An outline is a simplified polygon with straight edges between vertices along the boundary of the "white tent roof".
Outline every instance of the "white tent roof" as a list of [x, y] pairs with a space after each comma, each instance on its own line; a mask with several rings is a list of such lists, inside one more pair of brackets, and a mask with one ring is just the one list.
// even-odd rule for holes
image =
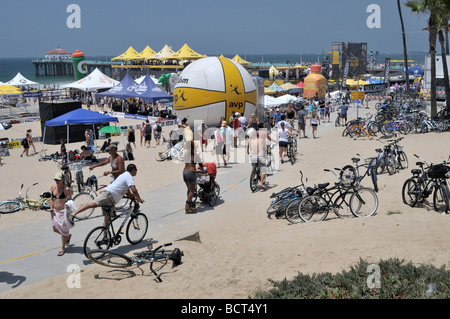
[[[145, 75], [140, 77], [136, 79], [135, 78], [135, 82], [139, 84], [144, 80], [145, 76]], [[157, 79], [152, 75], [150, 75], [150, 77], [155, 84], [159, 85], [158, 80], [159, 79]]]
[[295, 103], [300, 102], [300, 99], [294, 96], [289, 94], [285, 94], [277, 98], [276, 99], [281, 102], [281, 104], [291, 103]]
[[282, 102], [276, 98], [273, 97], [268, 95], [265, 95], [264, 98], [265, 108], [278, 106], [282, 104], [284, 103]]
[[82, 79], [72, 83], [60, 86], [63, 88], [73, 88], [88, 92], [97, 90], [102, 89], [107, 89], [111, 88], [120, 83], [120, 82], [113, 79], [107, 76], [100, 71], [97, 67], [94, 71]]
[[13, 79], [5, 83], [6, 84], [14, 86], [19, 86], [34, 85], [38, 85], [39, 83], [31, 81], [26, 78], [19, 72]]

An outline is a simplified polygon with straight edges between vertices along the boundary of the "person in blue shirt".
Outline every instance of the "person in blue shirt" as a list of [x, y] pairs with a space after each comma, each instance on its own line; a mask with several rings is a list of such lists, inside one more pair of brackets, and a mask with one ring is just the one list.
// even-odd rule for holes
[[281, 119], [282, 113], [281, 113], [279, 108], [277, 108], [276, 111], [273, 116], [273, 126], [275, 126], [280, 120], [281, 122]]
[[343, 104], [338, 107], [337, 110], [337, 111], [339, 110], [340, 112], [340, 116], [342, 122], [343, 120], [344, 124], [342, 125], [346, 125], [347, 121], [348, 104], [347, 106], [345, 101]]

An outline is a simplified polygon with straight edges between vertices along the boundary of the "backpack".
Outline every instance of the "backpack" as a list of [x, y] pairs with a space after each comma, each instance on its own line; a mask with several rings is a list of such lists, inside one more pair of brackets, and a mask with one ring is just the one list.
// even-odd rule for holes
[[156, 128], [156, 132], [161, 132], [162, 130], [161, 125], [157, 124]]
[[147, 135], [151, 135], [152, 131], [151, 125], [146, 125], [145, 130], [145, 134]]

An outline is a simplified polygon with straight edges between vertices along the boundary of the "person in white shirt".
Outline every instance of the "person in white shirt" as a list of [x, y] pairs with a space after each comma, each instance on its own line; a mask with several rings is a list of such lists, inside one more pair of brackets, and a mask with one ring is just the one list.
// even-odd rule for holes
[[[129, 164], [125, 172], [120, 175], [110, 184], [101, 190], [100, 191], [97, 198], [92, 201], [82, 205], [82, 206], [72, 213], [71, 219], [73, 222], [73, 216], [74, 216], [81, 212], [91, 208], [107, 206], [113, 206], [117, 204], [125, 194], [129, 198], [140, 203], [144, 203], [144, 200], [140, 196], [138, 191], [135, 185], [133, 177], [137, 175], [137, 168], [135, 164]], [[104, 213], [104, 227], [107, 224], [109, 217]], [[135, 210], [140, 206], [136, 202]]]
[[288, 135], [296, 135], [291, 131], [293, 130], [299, 132], [297, 133], [301, 132], [299, 130], [292, 127], [289, 123], [284, 120], [284, 116], [283, 114], [281, 121], [280, 121], [275, 125], [278, 129], [278, 133], [279, 149], [280, 159], [281, 163], [284, 163], [284, 157], [287, 149], [288, 143]]

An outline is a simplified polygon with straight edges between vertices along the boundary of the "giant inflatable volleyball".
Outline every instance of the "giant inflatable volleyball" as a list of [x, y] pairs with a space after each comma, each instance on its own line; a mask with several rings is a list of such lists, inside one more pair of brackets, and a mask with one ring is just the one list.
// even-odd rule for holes
[[231, 117], [233, 111], [238, 112], [243, 115], [248, 119], [256, 111], [257, 101], [257, 93], [256, 86], [247, 70], [237, 63], [225, 57], [206, 57], [189, 64], [181, 73], [173, 92], [174, 109], [179, 119], [187, 118], [189, 123], [193, 123], [197, 120], [203, 120], [207, 126], [214, 126], [218, 124], [222, 116], [227, 120]]

